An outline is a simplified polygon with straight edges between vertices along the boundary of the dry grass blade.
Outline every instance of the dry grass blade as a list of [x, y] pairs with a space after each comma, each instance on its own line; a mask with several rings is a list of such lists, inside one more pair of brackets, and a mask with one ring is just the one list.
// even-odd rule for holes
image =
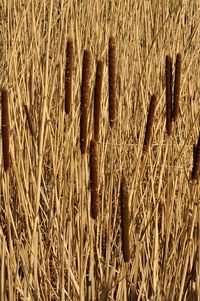
[[114, 124], [116, 117], [116, 49], [115, 40], [113, 36], [112, 35], [109, 39], [109, 52], [108, 56], [109, 62], [109, 86], [109, 120], [110, 126], [111, 128], [115, 125]]
[[98, 214], [99, 204], [98, 184], [99, 177], [98, 172], [98, 144], [96, 140], [94, 139], [92, 139], [90, 143], [90, 178], [91, 196], [91, 214], [92, 218], [96, 219]]
[[68, 39], [67, 44], [67, 56], [66, 61], [65, 80], [65, 110], [66, 114], [69, 114], [71, 109], [72, 93], [72, 78], [73, 64], [74, 56], [73, 41], [72, 39]]
[[173, 119], [176, 123], [177, 118], [178, 120], [179, 112], [179, 106], [180, 90], [181, 72], [181, 55], [179, 52], [176, 57], [175, 74], [174, 91], [174, 97], [173, 114]]
[[192, 180], [197, 180], [197, 181], [199, 180], [200, 172], [200, 135], [199, 133], [199, 137], [197, 145], [195, 148], [194, 155], [193, 169], [192, 172]]
[[130, 258], [129, 236], [129, 228], [130, 222], [129, 217], [128, 198], [128, 191], [125, 177], [123, 175], [121, 179], [120, 191], [120, 195], [121, 213], [121, 220], [122, 238], [122, 247], [123, 257], [125, 262], [128, 262]]
[[99, 133], [100, 123], [101, 105], [101, 92], [102, 88], [103, 72], [103, 61], [101, 60], [100, 59], [97, 63], [96, 78], [94, 94], [94, 138], [97, 142], [99, 139]]
[[153, 121], [156, 108], [157, 101], [157, 97], [156, 94], [153, 94], [151, 97], [151, 99], [148, 114], [146, 128], [144, 143], [143, 148], [143, 152], [147, 152], [148, 151], [152, 136], [153, 126]]
[[166, 127], [167, 135], [170, 136], [171, 136], [172, 132], [172, 59], [170, 55], [167, 55], [166, 58], [166, 64], [165, 68], [166, 78]]
[[81, 154], [85, 154], [86, 150], [87, 142], [87, 134], [88, 128], [87, 130], [88, 118], [88, 114], [89, 94], [89, 84], [91, 69], [91, 54], [89, 50], [85, 50], [84, 53], [83, 58], [82, 77], [81, 96], [81, 108], [80, 127], [80, 140]]
[[10, 161], [9, 154], [9, 115], [8, 98], [8, 94], [7, 90], [3, 89], [2, 92], [1, 98], [2, 98], [1, 104], [2, 106], [2, 141], [3, 155], [4, 165], [4, 169], [6, 172], [9, 168]]

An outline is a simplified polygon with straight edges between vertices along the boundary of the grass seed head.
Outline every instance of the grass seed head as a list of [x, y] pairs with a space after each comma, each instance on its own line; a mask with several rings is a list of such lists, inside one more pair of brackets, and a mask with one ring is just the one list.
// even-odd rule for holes
[[102, 88], [103, 72], [103, 62], [104, 61], [100, 60], [97, 62], [96, 77], [95, 87], [94, 94], [94, 138], [97, 142], [99, 139], [100, 119], [101, 109], [101, 92]]
[[128, 262], [130, 258], [129, 236], [129, 226], [130, 222], [129, 217], [128, 196], [128, 190], [125, 177], [123, 175], [121, 179], [120, 190], [120, 195], [121, 213], [121, 221], [122, 239], [122, 247], [123, 257], [125, 262]]
[[92, 139], [90, 143], [90, 178], [91, 196], [91, 214], [92, 218], [96, 219], [98, 214], [99, 207], [99, 203], [98, 184], [99, 177], [98, 172], [98, 144], [96, 140], [94, 139]]
[[144, 138], [143, 152], [147, 152], [149, 148], [151, 141], [153, 129], [153, 123], [155, 111], [156, 110], [157, 98], [156, 94], [153, 94], [151, 97], [151, 99], [148, 113], [146, 126], [145, 139]]
[[198, 142], [195, 148], [194, 147], [193, 163], [192, 176], [192, 180], [197, 181], [199, 180], [200, 174], [200, 133], [199, 135]]
[[172, 132], [172, 59], [170, 55], [167, 55], [166, 58], [165, 75], [166, 73], [166, 127], [167, 135], [170, 136], [171, 136]]
[[9, 168], [10, 163], [9, 152], [9, 111], [8, 98], [8, 94], [7, 90], [3, 89], [2, 92], [1, 97], [2, 115], [2, 141], [3, 155], [4, 165], [4, 169], [6, 172]]
[[108, 65], [109, 71], [109, 120], [110, 126], [111, 128], [115, 125], [114, 124], [116, 117], [116, 49], [115, 40], [113, 36], [112, 35], [109, 39], [109, 47], [108, 60], [109, 67]]
[[179, 114], [179, 107], [180, 91], [181, 73], [181, 55], [179, 52], [176, 57], [175, 74], [174, 91], [174, 96], [173, 113], [173, 120], [176, 122], [178, 118]]
[[70, 113], [72, 98], [72, 78], [73, 66], [74, 56], [73, 41], [70, 37], [67, 42], [66, 66], [65, 75], [65, 110], [66, 114], [68, 114]]
[[88, 115], [89, 95], [89, 83], [91, 72], [91, 54], [89, 50], [85, 50], [84, 52], [83, 59], [82, 76], [81, 95], [81, 103], [80, 130], [80, 140], [81, 154], [85, 154], [86, 152], [87, 141], [88, 121]]

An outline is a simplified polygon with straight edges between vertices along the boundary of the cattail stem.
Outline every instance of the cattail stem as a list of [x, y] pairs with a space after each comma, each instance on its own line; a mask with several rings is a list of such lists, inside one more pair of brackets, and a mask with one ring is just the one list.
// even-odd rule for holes
[[8, 98], [8, 94], [7, 90], [2, 90], [2, 96], [1, 94], [2, 102], [2, 141], [3, 155], [4, 165], [4, 169], [6, 172], [9, 168], [10, 163], [9, 152], [9, 115]]
[[91, 217], [95, 219], [97, 218], [99, 206], [99, 202], [98, 185], [98, 181], [99, 177], [98, 172], [98, 144], [96, 140], [94, 139], [92, 139], [90, 143], [90, 178], [91, 196]]
[[126, 180], [124, 176], [122, 176], [121, 181], [120, 190], [120, 194], [121, 212], [121, 219], [122, 237], [122, 247], [123, 257], [125, 262], [128, 262], [130, 258], [129, 237], [129, 228], [130, 222], [129, 217], [128, 198], [128, 191], [126, 183]]
[[109, 52], [108, 56], [109, 62], [109, 86], [109, 120], [110, 126], [111, 128], [115, 125], [114, 124], [116, 117], [116, 49], [115, 40], [113, 36], [112, 35], [109, 39]]
[[73, 62], [74, 56], [73, 41], [72, 39], [68, 39], [67, 44], [67, 56], [66, 61], [65, 80], [65, 110], [66, 114], [69, 114], [71, 109], [72, 93], [72, 80]]
[[174, 91], [174, 97], [173, 114], [173, 120], [176, 122], [178, 118], [179, 114], [179, 106], [180, 90], [181, 72], [181, 55], [179, 52], [176, 57], [175, 74]]
[[87, 139], [87, 133], [88, 115], [89, 95], [89, 84], [91, 69], [91, 54], [89, 50], [85, 50], [84, 53], [83, 59], [82, 78], [81, 97], [81, 108], [80, 127], [80, 140], [81, 154], [85, 154], [86, 153]]
[[171, 56], [167, 55], [166, 58], [166, 70], [165, 68], [166, 74], [166, 127], [167, 135], [170, 136], [171, 136], [172, 132], [172, 60]]
[[148, 151], [152, 136], [153, 126], [153, 121], [156, 108], [157, 101], [157, 97], [156, 94], [153, 94], [151, 97], [147, 119], [146, 128], [144, 143], [143, 148], [143, 152], [147, 152]]
[[194, 155], [194, 159], [192, 173], [192, 180], [196, 180], [198, 181], [200, 174], [200, 135], [199, 133], [199, 137], [197, 145], [195, 148]]
[[96, 76], [95, 88], [94, 93], [94, 138], [97, 142], [99, 139], [100, 119], [101, 107], [101, 92], [102, 88], [103, 72], [103, 61], [99, 60], [97, 63]]

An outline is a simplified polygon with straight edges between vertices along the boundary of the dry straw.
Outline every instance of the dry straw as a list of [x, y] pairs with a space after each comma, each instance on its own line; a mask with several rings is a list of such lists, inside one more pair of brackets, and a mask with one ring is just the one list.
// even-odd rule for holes
[[175, 74], [174, 91], [174, 97], [173, 114], [173, 120], [176, 122], [178, 118], [179, 114], [179, 106], [180, 90], [181, 72], [181, 55], [179, 52], [176, 57]]
[[67, 52], [65, 76], [65, 110], [66, 114], [69, 114], [71, 109], [72, 93], [72, 80], [73, 62], [74, 56], [73, 41], [70, 37], [67, 42]]
[[144, 143], [143, 148], [143, 152], [147, 152], [148, 151], [152, 136], [153, 126], [153, 121], [156, 108], [157, 101], [157, 97], [156, 94], [153, 94], [151, 97], [147, 119], [146, 128]]
[[121, 220], [122, 238], [122, 247], [123, 257], [125, 262], [128, 262], [130, 258], [129, 236], [129, 228], [130, 222], [129, 217], [128, 198], [128, 191], [125, 177], [122, 174], [120, 189], [120, 195], [121, 213]]
[[91, 196], [91, 214], [92, 218], [96, 219], [98, 214], [99, 204], [98, 184], [99, 175], [98, 174], [98, 144], [96, 140], [94, 139], [92, 139], [90, 143], [90, 178]]
[[26, 116], [28, 123], [29, 129], [32, 136], [34, 138], [35, 133], [34, 133], [32, 120], [30, 114], [29, 110], [27, 106], [28, 105], [24, 105], [24, 111], [25, 109]]
[[8, 94], [7, 90], [3, 89], [2, 92], [1, 98], [2, 98], [1, 104], [2, 106], [2, 141], [3, 155], [4, 165], [4, 169], [6, 172], [9, 168], [9, 129], [9, 115], [8, 98]]
[[197, 181], [199, 180], [200, 172], [200, 135], [199, 133], [199, 137], [197, 145], [194, 149], [194, 158], [193, 163], [192, 176], [192, 180], [197, 180]]
[[99, 139], [100, 119], [101, 107], [101, 92], [102, 88], [103, 72], [103, 62], [104, 61], [100, 60], [97, 62], [96, 77], [95, 87], [94, 94], [94, 138], [97, 142]]
[[109, 67], [108, 65], [109, 71], [109, 119], [110, 127], [112, 128], [114, 125], [115, 120], [116, 116], [116, 49], [115, 40], [113, 36], [112, 35], [109, 39], [109, 48], [108, 59]]
[[167, 135], [170, 136], [171, 136], [172, 132], [172, 60], [171, 56], [167, 55], [166, 58], [166, 64], [165, 68], [166, 78], [166, 127]]
[[82, 77], [81, 96], [81, 107], [80, 126], [80, 140], [81, 154], [85, 154], [86, 153], [87, 139], [87, 135], [88, 127], [87, 129], [88, 119], [88, 115], [89, 95], [89, 84], [91, 69], [91, 54], [89, 50], [85, 50], [84, 53], [83, 58]]

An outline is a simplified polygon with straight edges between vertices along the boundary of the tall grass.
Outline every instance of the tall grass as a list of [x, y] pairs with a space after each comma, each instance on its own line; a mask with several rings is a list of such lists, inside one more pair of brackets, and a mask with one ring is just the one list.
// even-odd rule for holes
[[[1, 170], [0, 195], [0, 300], [71, 300], [75, 301], [92, 300], [198, 300], [200, 295], [199, 282], [200, 273], [199, 262], [199, 181], [193, 179], [192, 143], [198, 144], [199, 128], [199, 62], [199, 16], [200, 4], [198, 0], [170, 1], [63, 1], [51, 1], [0, 1], [0, 86], [7, 88], [9, 104], [9, 153], [10, 159], [9, 172], [4, 172], [3, 143], [0, 149], [0, 166]], [[166, 136], [166, 71], [163, 61], [168, 53], [174, 58], [178, 52], [182, 57], [179, 99], [179, 113], [176, 123], [176, 129], [170, 137]], [[91, 215], [91, 204], [90, 159], [98, 144], [98, 173], [91, 177], [98, 180], [98, 217], [94, 220]], [[73, 56], [71, 90], [70, 113], [67, 117], [63, 105], [66, 95], [66, 46], [69, 36], [73, 42]], [[153, 128], [149, 145], [151, 156], [145, 156], [145, 163], [140, 159], [143, 149], [148, 116], [150, 96], [155, 92], [157, 96], [156, 111], [153, 118]], [[24, 110], [24, 105], [28, 108], [34, 133], [33, 140], [27, 114]], [[103, 72], [97, 73], [98, 66], [92, 62], [103, 61]], [[98, 73], [101, 85], [100, 99], [96, 91]], [[129, 253], [121, 240], [123, 226], [123, 240], [128, 237]], [[127, 212], [120, 211], [122, 193], [126, 207]], [[95, 97], [98, 101], [94, 113], [101, 117], [92, 116]], [[121, 225], [122, 212], [130, 214], [125, 220]], [[1, 108], [0, 113], [1, 122], [6, 117]], [[176, 83], [176, 68], [169, 76], [170, 82], [173, 73]], [[93, 122], [97, 121], [98, 129], [94, 130]], [[0, 136], [3, 141], [3, 130], [1, 126]], [[196, 148], [194, 163], [198, 158]], [[169, 83], [171, 93], [176, 94]], [[94, 145], [86, 145], [92, 140]], [[122, 176], [126, 175], [125, 183]]]

